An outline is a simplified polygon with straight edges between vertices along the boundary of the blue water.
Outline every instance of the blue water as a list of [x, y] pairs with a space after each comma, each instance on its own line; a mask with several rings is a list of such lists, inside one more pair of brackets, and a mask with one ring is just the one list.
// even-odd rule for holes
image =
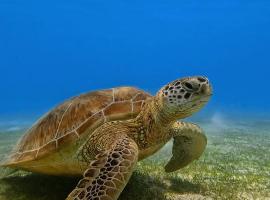
[[199, 74], [208, 76], [214, 87], [214, 96], [207, 109], [213, 113], [230, 111], [242, 113], [248, 112], [255, 113], [269, 113], [270, 109], [269, 75], [270, 69], [270, 1], [261, 0], [191, 1], [167, 1], [163, 0], [137, 1], [112, 1], [96, 0], [64, 1], [54, 0], [40, 1], [26, 0], [22, 1], [12, 0], [0, 0], [0, 9], [0, 116], [29, 115], [33, 114], [38, 116], [50, 108], [69, 97], [86, 91], [123, 85], [129, 85], [136, 86], [154, 93], [164, 84], [179, 77]]
[[[208, 140], [206, 156], [199, 160], [190, 171], [182, 171], [176, 176], [165, 176], [158, 166], [145, 163], [140, 165], [140, 169], [153, 169], [153, 173], [136, 173], [122, 198], [143, 198], [168, 195], [173, 192], [175, 195], [184, 193], [210, 195], [221, 199], [228, 196], [241, 198], [243, 193], [245, 198], [264, 199], [269, 191], [269, 182], [266, 178], [269, 174], [270, 87], [270, 0], [141, 0], [44, 0], [0, 0], [0, 161], [5, 158], [18, 139], [32, 123], [51, 108], [70, 97], [87, 91], [126, 85], [136, 86], [154, 94], [165, 84], [180, 77], [196, 75], [208, 76], [214, 88], [214, 96], [205, 108], [189, 120], [198, 124], [205, 130]], [[7, 177], [0, 168], [0, 199], [64, 199], [74, 187], [76, 182], [59, 178], [31, 175], [26, 176], [22, 171]], [[171, 145], [167, 147], [168, 154], [158, 154], [157, 158], [169, 158]], [[192, 173], [192, 169], [200, 169], [200, 173]], [[150, 193], [148, 188], [155, 188]]]

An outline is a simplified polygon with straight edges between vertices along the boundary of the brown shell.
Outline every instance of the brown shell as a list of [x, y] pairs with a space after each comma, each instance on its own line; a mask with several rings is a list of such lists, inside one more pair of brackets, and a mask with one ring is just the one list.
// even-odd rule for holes
[[129, 119], [136, 117], [140, 111], [145, 99], [151, 97], [151, 95], [141, 90], [131, 87], [121, 87], [110, 89], [91, 92], [74, 97], [61, 104], [45, 115], [31, 127], [21, 139], [15, 149], [14, 152], [4, 164], [5, 165], [12, 165], [41, 158], [56, 151], [57, 149], [69, 144], [91, 132], [106, 121]]

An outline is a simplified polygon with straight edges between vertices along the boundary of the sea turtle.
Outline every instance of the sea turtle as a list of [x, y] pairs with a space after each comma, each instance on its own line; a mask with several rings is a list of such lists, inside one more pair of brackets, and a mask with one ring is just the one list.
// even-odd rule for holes
[[207, 140], [201, 128], [194, 124], [176, 121], [191, 115], [203, 107], [209, 99], [212, 93], [211, 87], [207, 78], [200, 76], [194, 76], [176, 80], [164, 86], [153, 96], [141, 90], [131, 87], [122, 87], [86, 93], [72, 98], [66, 101], [52, 110], [34, 124], [21, 139], [12, 153], [2, 166], [17, 168], [30, 171], [54, 175], [83, 176], [75, 188], [68, 196], [66, 200], [116, 200], [127, 183], [137, 162], [155, 153], [172, 138], [174, 139], [171, 159], [165, 167], [165, 172], [171, 172], [180, 169], [201, 156], [205, 148]]

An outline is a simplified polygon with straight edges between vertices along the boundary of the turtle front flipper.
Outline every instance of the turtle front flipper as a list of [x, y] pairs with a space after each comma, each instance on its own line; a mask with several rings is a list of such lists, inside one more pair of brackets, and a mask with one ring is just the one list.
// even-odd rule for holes
[[173, 142], [172, 157], [165, 167], [165, 171], [168, 172], [172, 172], [182, 168], [186, 166], [193, 161], [199, 158], [202, 154], [205, 148], [207, 143], [207, 139], [203, 132], [203, 130], [198, 126], [194, 124], [182, 122], [176, 122], [171, 130], [171, 133], [173, 136], [174, 141]]
[[76, 187], [69, 195], [66, 200], [116, 200], [124, 188], [128, 181], [132, 173], [138, 158], [138, 148], [136, 143], [130, 138], [123, 134], [122, 136], [114, 138], [115, 141], [111, 147], [111, 148], [97, 155], [95, 160], [91, 162], [87, 170], [84, 172], [83, 179], [80, 180]]

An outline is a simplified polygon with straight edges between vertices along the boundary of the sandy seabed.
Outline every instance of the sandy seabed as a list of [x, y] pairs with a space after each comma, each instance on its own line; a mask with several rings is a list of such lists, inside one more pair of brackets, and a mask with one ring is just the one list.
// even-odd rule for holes
[[[163, 167], [168, 160], [171, 154], [172, 142], [168, 143], [161, 151], [149, 158], [139, 163], [127, 186], [120, 196], [120, 200], [182, 200], [187, 199], [202, 200], [215, 199], [270, 200], [270, 123], [252, 122], [241, 122], [226, 126], [215, 125], [206, 123], [198, 123], [205, 129], [208, 140], [207, 148], [202, 157], [185, 168], [170, 174], [165, 173]], [[75, 178], [60, 177], [48, 176], [21, 171], [14, 171], [2, 168], [0, 171], [0, 200], [60, 200], [65, 198], [76, 185], [79, 179]], [[0, 131], [0, 159], [3, 159], [15, 144], [19, 137], [22, 135], [23, 131]]]

